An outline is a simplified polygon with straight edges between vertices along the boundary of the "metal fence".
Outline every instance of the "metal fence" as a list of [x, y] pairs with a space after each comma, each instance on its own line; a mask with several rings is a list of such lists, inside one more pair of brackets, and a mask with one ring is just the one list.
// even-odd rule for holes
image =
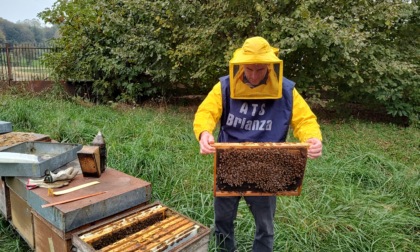
[[21, 81], [29, 81], [50, 80], [50, 71], [43, 63], [41, 59], [45, 53], [51, 52], [55, 48], [45, 45], [23, 44], [17, 45], [6, 43], [0, 43], [0, 81], [12, 82]]

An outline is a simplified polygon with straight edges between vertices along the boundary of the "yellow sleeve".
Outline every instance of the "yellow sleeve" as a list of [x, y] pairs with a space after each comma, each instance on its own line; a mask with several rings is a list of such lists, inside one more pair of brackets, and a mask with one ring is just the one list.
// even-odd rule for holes
[[220, 119], [222, 112], [222, 99], [221, 88], [221, 84], [219, 81], [213, 88], [198, 108], [194, 118], [193, 127], [196, 138], [198, 141], [200, 135], [203, 131], [207, 131], [212, 134], [217, 124]]
[[322, 136], [321, 132], [320, 127], [317, 121], [317, 118], [301, 95], [300, 95], [295, 88], [293, 91], [293, 107], [291, 125], [293, 129], [293, 135], [297, 138], [302, 142], [306, 142], [310, 138], [316, 138], [322, 141]]

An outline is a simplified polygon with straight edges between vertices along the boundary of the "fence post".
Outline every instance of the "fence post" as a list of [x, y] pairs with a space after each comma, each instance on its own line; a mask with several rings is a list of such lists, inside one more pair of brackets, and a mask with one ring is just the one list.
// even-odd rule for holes
[[9, 86], [12, 80], [13, 80], [12, 69], [10, 53], [9, 47], [10, 49], [10, 44], [8, 43], [6, 43], [6, 58], [7, 62], [8, 76], [8, 82]]

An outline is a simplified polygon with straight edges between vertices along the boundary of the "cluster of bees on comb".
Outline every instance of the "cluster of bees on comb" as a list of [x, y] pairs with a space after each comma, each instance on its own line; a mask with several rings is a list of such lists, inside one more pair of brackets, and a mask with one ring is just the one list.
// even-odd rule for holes
[[120, 230], [107, 235], [102, 236], [101, 239], [99, 239], [95, 241], [91, 244], [94, 249], [96, 250], [100, 250], [105, 247], [116, 242], [136, 233], [137, 232], [146, 228], [164, 219], [164, 215], [162, 213], [159, 215], [153, 215], [146, 219], [135, 224]]
[[216, 182], [217, 186], [220, 190], [231, 191], [259, 191], [273, 193], [294, 190], [301, 184], [303, 177], [306, 164], [306, 159], [307, 151], [302, 149], [270, 148], [234, 148], [219, 150], [217, 158]]

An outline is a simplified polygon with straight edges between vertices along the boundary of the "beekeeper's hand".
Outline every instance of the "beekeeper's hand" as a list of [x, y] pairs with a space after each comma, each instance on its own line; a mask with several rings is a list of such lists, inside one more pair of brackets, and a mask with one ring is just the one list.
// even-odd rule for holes
[[319, 139], [315, 138], [311, 138], [306, 141], [306, 142], [310, 144], [308, 151], [308, 156], [310, 159], [314, 159], [320, 157], [322, 154], [322, 143]]
[[206, 131], [203, 131], [200, 135], [200, 142], [199, 140], [200, 148], [200, 154], [208, 154], [215, 153], [215, 148], [212, 146], [210, 145], [214, 143], [214, 139], [213, 135]]

